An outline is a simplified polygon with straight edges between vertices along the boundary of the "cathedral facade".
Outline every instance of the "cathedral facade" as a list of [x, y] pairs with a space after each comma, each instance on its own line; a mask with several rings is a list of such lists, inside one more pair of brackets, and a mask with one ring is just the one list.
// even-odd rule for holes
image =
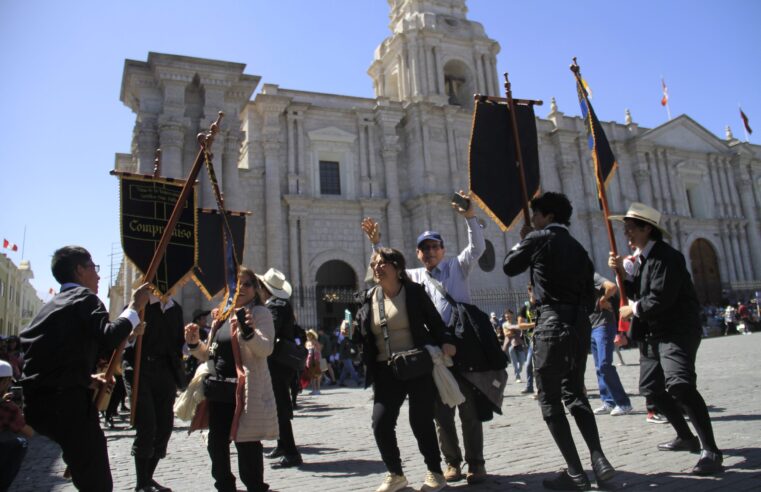
[[[215, 169], [229, 210], [249, 211], [244, 263], [261, 272], [272, 266], [284, 271], [295, 287], [362, 287], [371, 247], [358, 226], [366, 215], [381, 221], [383, 243], [401, 249], [411, 265], [415, 266], [415, 237], [431, 228], [443, 234], [448, 255], [457, 254], [467, 243], [465, 223], [448, 205], [453, 190], [468, 190], [468, 154], [474, 93], [499, 96], [503, 90], [495, 62], [501, 46], [487, 36], [481, 24], [468, 19], [465, 0], [389, 0], [391, 34], [376, 49], [369, 70], [375, 97], [364, 98], [312, 92], [265, 83], [252, 99], [262, 77], [246, 74], [243, 64], [149, 52], [147, 61], [126, 60], [120, 98], [137, 115], [130, 154], [117, 154], [116, 169], [151, 174], [155, 150], [161, 147], [163, 176], [185, 178], [197, 153], [196, 133], [206, 128], [220, 110], [227, 113], [213, 148]], [[761, 290], [761, 147], [715, 136], [685, 114], [653, 129], [639, 127], [627, 113], [624, 123], [602, 123], [620, 166], [608, 188], [611, 212], [623, 214], [631, 201], [641, 201], [663, 211], [672, 244], [685, 255], [703, 301], [716, 303], [730, 291]], [[589, 251], [598, 271], [606, 273], [609, 245], [597, 201], [593, 170], [583, 119], [563, 115], [553, 100], [545, 117], [537, 119], [542, 189], [566, 193], [574, 206], [571, 231]], [[481, 212], [488, 250], [470, 280], [474, 290], [525, 291], [527, 275], [508, 279], [499, 267], [508, 249], [519, 240], [517, 230], [504, 233]], [[112, 296], [123, 306], [136, 271], [127, 263]], [[209, 304], [192, 284], [177, 294], [186, 311]], [[202, 172], [199, 197], [204, 208], [216, 208], [207, 177]], [[618, 245], [626, 244], [619, 229]]]

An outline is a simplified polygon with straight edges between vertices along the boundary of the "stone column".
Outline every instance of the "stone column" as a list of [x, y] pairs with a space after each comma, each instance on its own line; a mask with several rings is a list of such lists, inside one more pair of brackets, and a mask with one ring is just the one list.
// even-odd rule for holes
[[243, 190], [241, 189], [238, 170], [238, 165], [240, 154], [240, 147], [245, 135], [242, 131], [231, 129], [226, 132], [224, 140], [224, 146], [222, 158], [223, 170], [222, 182], [224, 183], [224, 188], [220, 185], [225, 197], [225, 205], [228, 210], [239, 211], [246, 211], [246, 201]]
[[736, 187], [732, 187], [732, 184], [736, 184], [736, 180], [734, 179], [735, 171], [734, 167], [735, 167], [729, 158], [724, 158], [724, 167], [728, 184], [730, 191], [729, 197], [735, 217], [741, 217], [741, 208]]
[[178, 179], [182, 179], [185, 177], [182, 168], [182, 152], [184, 140], [184, 130], [181, 125], [173, 123], [165, 123], [160, 125], [160, 147], [162, 151], [161, 158], [161, 175], [167, 177]]
[[722, 222], [720, 226], [720, 230], [721, 242], [723, 250], [723, 257], [726, 259], [728, 278], [730, 282], [737, 282], [738, 277], [735, 264], [733, 260], [733, 253], [730, 236], [730, 227], [726, 222]]
[[366, 126], [363, 120], [363, 115], [359, 114], [357, 117], [357, 130], [359, 135], [358, 142], [358, 163], [360, 174], [360, 188], [362, 197], [370, 197], [370, 179], [368, 165], [366, 161], [366, 137], [365, 130]]
[[751, 174], [746, 166], [739, 166], [736, 176], [736, 183], [742, 206], [742, 216], [748, 220], [747, 231], [750, 259], [749, 265], [753, 270], [749, 269], [751, 274], [750, 278], [756, 280], [761, 279], [761, 234], [758, 227], [758, 217], [753, 197], [753, 183]]
[[637, 152], [637, 163], [633, 172], [633, 176], [637, 186], [639, 201], [648, 205], [653, 206], [654, 202], [651, 186], [651, 175], [647, 168], [647, 155], [643, 152]]
[[729, 224], [730, 232], [730, 240], [732, 251], [732, 256], [737, 276], [738, 281], [746, 281], [745, 272], [742, 263], [742, 257], [739, 244], [739, 224], [734, 221]]
[[142, 122], [136, 123], [135, 132], [136, 156], [138, 160], [138, 172], [142, 174], [149, 174], [153, 172], [154, 162], [156, 150], [159, 148], [159, 140], [156, 125], [156, 118], [152, 116], [150, 118], [143, 115]]
[[718, 218], [726, 216], [724, 200], [723, 201], [721, 188], [717, 173], [715, 156], [708, 154], [708, 167], [712, 191], [712, 195], [714, 199], [715, 209], [715, 217]]
[[295, 167], [296, 165], [296, 152], [295, 133], [294, 128], [296, 124], [293, 117], [293, 113], [291, 111], [287, 111], [286, 115], [287, 135], [288, 146], [287, 150], [288, 154], [288, 190], [289, 194], [297, 194], [297, 175]]
[[717, 158], [717, 169], [722, 189], [722, 193], [725, 199], [725, 206], [728, 217], [737, 217], [731, 202], [728, 180], [728, 177], [726, 172], [726, 168], [723, 162], [720, 158]]
[[477, 85], [476, 92], [482, 94], [488, 94], [488, 88], [483, 76], [484, 72], [482, 63], [482, 59], [480, 53], [476, 51], [474, 52], [475, 76], [475, 81]]
[[409, 57], [412, 92], [412, 97], [419, 97], [422, 92], [421, 68], [420, 63], [418, 44], [416, 40], [410, 39], [408, 46], [408, 55]]
[[304, 119], [302, 114], [295, 118], [295, 136], [298, 143], [297, 147], [296, 164], [295, 170], [297, 175], [296, 192], [299, 194], [303, 194], [307, 188], [309, 180], [309, 175], [306, 168], [304, 142], [304, 134], [303, 123]]
[[303, 286], [303, 282], [301, 278], [299, 255], [299, 222], [300, 216], [291, 210], [288, 217], [289, 233], [288, 241], [289, 245], [289, 268], [291, 282], [296, 285]]
[[366, 124], [365, 129], [367, 133], [368, 161], [369, 166], [370, 184], [370, 196], [375, 197], [379, 195], [379, 180], [377, 174], [377, 169], [375, 155], [374, 135], [373, 128], [370, 124]]
[[406, 59], [407, 53], [406, 47], [402, 47], [402, 51], [398, 56], [398, 66], [400, 67], [398, 75], [398, 80], [400, 92], [399, 96], [400, 100], [406, 100], [410, 95], [408, 76], [409, 72]]
[[446, 139], [447, 149], [447, 157], [448, 159], [451, 189], [456, 190], [459, 186], [457, 169], [458, 167], [455, 140], [455, 127], [454, 116], [457, 111], [454, 107], [447, 105], [449, 106], [444, 106]]
[[275, 141], [264, 141], [265, 163], [265, 208], [267, 259], [267, 267], [282, 268], [282, 241], [281, 228], [283, 224], [280, 187], [279, 160], [280, 143]]

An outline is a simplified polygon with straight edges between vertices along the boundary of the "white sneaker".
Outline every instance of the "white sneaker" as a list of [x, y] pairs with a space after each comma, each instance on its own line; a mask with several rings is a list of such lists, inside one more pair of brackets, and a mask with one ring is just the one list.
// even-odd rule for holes
[[443, 475], [444, 474], [427, 471], [426, 475], [425, 480], [419, 492], [437, 492], [443, 489], [447, 484], [447, 483]]
[[613, 409], [614, 408], [607, 404], [603, 404], [603, 405], [593, 411], [594, 415], [608, 414], [613, 410]]
[[611, 416], [619, 416], [628, 414], [632, 412], [633, 410], [632, 406], [628, 405], [621, 405], [623, 406], [616, 405], [610, 413]]
[[388, 473], [382, 483], [376, 491], [377, 492], [396, 492], [404, 488], [408, 485], [408, 481], [404, 475], [399, 475], [392, 473]]

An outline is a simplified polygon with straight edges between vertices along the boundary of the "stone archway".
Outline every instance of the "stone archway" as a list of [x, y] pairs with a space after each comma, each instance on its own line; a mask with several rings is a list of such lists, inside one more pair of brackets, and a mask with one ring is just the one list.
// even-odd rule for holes
[[692, 244], [689, 251], [693, 280], [699, 301], [703, 304], [709, 304], [718, 305], [721, 301], [721, 283], [717, 256], [715, 250], [709, 241], [702, 238], [697, 238]]
[[335, 331], [345, 317], [345, 312], [347, 308], [353, 315], [356, 307], [353, 303], [353, 295], [357, 288], [357, 276], [353, 268], [343, 260], [327, 260], [317, 270], [315, 296], [316, 294], [317, 320], [320, 326], [327, 332]]

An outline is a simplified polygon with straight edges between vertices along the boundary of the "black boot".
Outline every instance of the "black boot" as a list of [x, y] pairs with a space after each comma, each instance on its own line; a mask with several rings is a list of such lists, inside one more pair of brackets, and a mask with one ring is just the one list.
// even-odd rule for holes
[[153, 478], [154, 473], [160, 458], [155, 455], [148, 460], [147, 473], [148, 483], [153, 486], [156, 492], [171, 492], [171, 488], [162, 485], [156, 482]]

